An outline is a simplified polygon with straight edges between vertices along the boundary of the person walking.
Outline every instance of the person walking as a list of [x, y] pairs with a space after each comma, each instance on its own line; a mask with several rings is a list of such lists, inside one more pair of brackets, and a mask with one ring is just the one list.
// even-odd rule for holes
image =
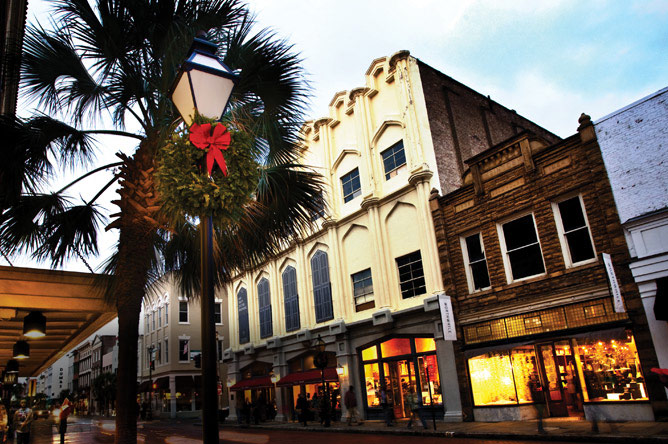
[[421, 422], [424, 429], [428, 429], [428, 426], [425, 420], [420, 411], [420, 407], [418, 402], [418, 398], [414, 388], [410, 387], [410, 392], [407, 397], [409, 408], [411, 413], [410, 418], [408, 424], [408, 428], [411, 428], [413, 423], [414, 418], [417, 416]]
[[351, 425], [354, 418], [358, 425], [361, 425], [363, 422], [359, 414], [357, 407], [357, 400], [354, 391], [354, 386], [351, 385], [346, 393], [344, 397], [344, 404], [346, 408], [348, 415], [347, 423], [349, 427]]
[[387, 427], [394, 425], [394, 419], [392, 410], [392, 406], [390, 405], [386, 389], [384, 385], [381, 388], [380, 395], [381, 405], [386, 422]]
[[30, 434], [31, 424], [34, 418], [32, 409], [27, 406], [27, 401], [23, 398], [20, 402], [20, 408], [14, 413], [13, 422], [16, 432], [16, 444], [28, 444], [30, 440]]
[[72, 410], [72, 406], [66, 397], [62, 404], [62, 405], [56, 403], [56, 407], [54, 411], [54, 415], [58, 425], [58, 430], [60, 437], [60, 444], [64, 444], [65, 440], [65, 435], [67, 431], [67, 420]]
[[297, 401], [296, 408], [300, 422], [303, 422], [304, 426], [307, 427], [307, 422], [309, 418], [309, 403], [303, 393], [300, 393]]

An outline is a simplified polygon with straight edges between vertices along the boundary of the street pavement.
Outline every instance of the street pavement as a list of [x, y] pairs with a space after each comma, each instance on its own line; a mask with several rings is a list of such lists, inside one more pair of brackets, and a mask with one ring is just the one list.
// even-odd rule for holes
[[[362, 425], [348, 426], [344, 423], [335, 423], [328, 429], [314, 423], [305, 428], [301, 424], [276, 422], [241, 427], [236, 424], [222, 424], [220, 430], [220, 443], [261, 444], [293, 444], [300, 442], [323, 444], [380, 444], [403, 443], [410, 440], [412, 444], [501, 444], [514, 442], [533, 443], [548, 441], [555, 443], [593, 442], [604, 443], [668, 443], [668, 423], [610, 423], [600, 424], [598, 434], [591, 431], [591, 422], [548, 419], [545, 423], [546, 434], [537, 434], [537, 423], [533, 421], [493, 423], [437, 423], [437, 430], [408, 429], [405, 422], [399, 422], [395, 427], [387, 427], [383, 422], [367, 421]], [[196, 420], [157, 420], [138, 423], [138, 444], [201, 444], [201, 424]], [[110, 419], [82, 418], [73, 417], [67, 429], [66, 444], [113, 443], [114, 422]], [[41, 419], [33, 423], [31, 444], [59, 444], [59, 437], [51, 420]]]

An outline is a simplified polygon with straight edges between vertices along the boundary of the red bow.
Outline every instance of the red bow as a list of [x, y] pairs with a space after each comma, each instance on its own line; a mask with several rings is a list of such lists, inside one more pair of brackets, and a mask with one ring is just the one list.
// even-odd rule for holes
[[198, 148], [207, 151], [206, 163], [209, 176], [211, 176], [214, 163], [216, 161], [226, 177], [228, 174], [226, 163], [221, 150], [225, 150], [230, 146], [231, 136], [224, 125], [220, 124], [216, 125], [211, 134], [211, 123], [201, 125], [193, 124], [190, 128], [190, 133], [189, 137], [191, 142]]

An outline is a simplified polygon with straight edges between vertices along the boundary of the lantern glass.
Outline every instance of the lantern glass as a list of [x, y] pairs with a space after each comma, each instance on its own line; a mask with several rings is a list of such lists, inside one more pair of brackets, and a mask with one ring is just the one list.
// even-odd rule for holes
[[20, 360], [24, 359], [28, 359], [30, 355], [30, 348], [28, 343], [24, 340], [20, 340], [15, 343], [13, 347], [13, 358]]
[[41, 312], [37, 311], [33, 311], [24, 317], [23, 333], [25, 337], [34, 338], [40, 338], [45, 336], [46, 332], [46, 318]]
[[275, 384], [278, 382], [279, 378], [279, 376], [272, 372], [272, 373], [270, 377], [272, 383]]

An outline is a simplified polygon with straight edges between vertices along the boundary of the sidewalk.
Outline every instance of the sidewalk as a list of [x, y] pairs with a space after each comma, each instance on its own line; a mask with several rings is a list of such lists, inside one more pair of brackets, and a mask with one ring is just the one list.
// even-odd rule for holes
[[429, 429], [424, 431], [421, 426], [408, 429], [406, 420], [398, 421], [395, 426], [387, 427], [383, 421], [367, 421], [362, 425], [349, 426], [344, 422], [335, 422], [327, 429], [318, 423], [310, 422], [306, 428], [301, 423], [289, 422], [269, 422], [248, 426], [227, 421], [220, 427], [229, 428], [236, 428], [284, 430], [298, 430], [347, 433], [382, 434], [437, 436], [465, 438], [531, 440], [612, 443], [668, 443], [668, 422], [637, 422], [599, 423], [599, 433], [592, 432], [592, 425], [589, 421], [555, 418], [549, 418], [544, 421], [545, 434], [540, 434], [537, 430], [537, 421], [515, 421], [488, 423], [482, 422], [468, 422], [452, 423], [436, 422], [436, 430], [431, 429], [432, 422], [428, 421]]

